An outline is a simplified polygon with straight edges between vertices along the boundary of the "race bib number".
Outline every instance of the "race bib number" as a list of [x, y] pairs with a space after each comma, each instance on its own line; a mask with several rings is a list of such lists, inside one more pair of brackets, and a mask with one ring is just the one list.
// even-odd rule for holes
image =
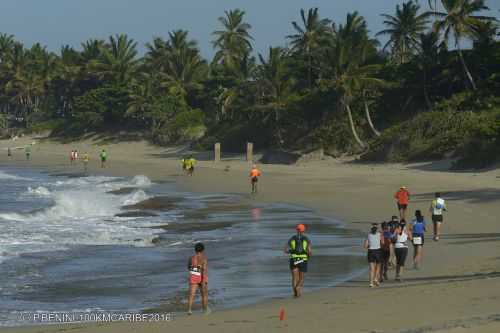
[[413, 244], [416, 245], [422, 245], [422, 237], [414, 237], [413, 240]]

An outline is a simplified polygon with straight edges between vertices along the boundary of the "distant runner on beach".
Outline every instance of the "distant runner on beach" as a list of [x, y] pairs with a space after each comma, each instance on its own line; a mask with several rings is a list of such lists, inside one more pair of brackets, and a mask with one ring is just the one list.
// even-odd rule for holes
[[364, 248], [367, 249], [367, 258], [369, 265], [369, 286], [372, 288], [379, 285], [379, 280], [382, 258], [382, 252], [381, 248], [383, 243], [383, 237], [378, 230], [378, 223], [373, 223], [371, 227], [370, 231], [367, 237], [364, 242]]
[[71, 150], [70, 155], [70, 164], [72, 165], [74, 163], [75, 159], [75, 151], [73, 150]]
[[11, 149], [9, 146], [7, 150], [8, 157], [12, 157], [12, 154]]
[[[393, 215], [390, 222], [388, 223], [390, 232], [394, 235], [395, 230], [399, 225], [400, 223], [399, 218], [395, 215]], [[394, 243], [392, 242], [391, 241], [390, 248], [390, 256], [388, 266], [391, 267], [395, 267], [396, 265], [396, 259], [394, 247]], [[404, 220], [400, 221], [404, 223]]]
[[448, 210], [447, 209], [445, 201], [441, 196], [441, 193], [437, 192], [435, 195], [435, 199], [431, 202], [430, 208], [429, 210], [432, 215], [433, 226], [434, 236], [434, 241], [439, 241], [440, 237], [441, 228], [443, 221], [443, 212]]
[[206, 314], [210, 313], [210, 309], [208, 307], [208, 261], [206, 256], [204, 252], [204, 245], [201, 243], [197, 243], [195, 246], [195, 254], [188, 260], [189, 280], [188, 309], [188, 315], [192, 315], [192, 306], [196, 292], [199, 288], [201, 295], [202, 307]]
[[382, 237], [383, 239], [381, 249], [381, 264], [379, 281], [382, 282], [388, 280], [388, 276], [387, 274], [389, 267], [389, 263], [391, 252], [391, 247], [393, 235], [393, 230], [392, 232], [389, 226], [389, 223], [383, 222], [381, 226], [382, 228]]
[[400, 219], [406, 219], [406, 210], [407, 210], [410, 198], [410, 194], [406, 186], [401, 186], [399, 191], [395, 192], [394, 198], [396, 199], [398, 210], [400, 215]]
[[311, 242], [304, 234], [306, 229], [304, 224], [300, 224], [296, 226], [297, 234], [290, 238], [285, 248], [285, 253], [290, 254], [290, 267], [292, 278], [292, 285], [294, 296], [297, 298], [301, 296], [302, 290], [304, 283], [304, 275], [307, 271], [307, 267], [308, 261], [312, 254], [311, 246]]
[[86, 174], [88, 170], [89, 156], [89, 155], [86, 151], [83, 156], [84, 171]]
[[412, 222], [412, 234], [414, 249], [414, 268], [419, 270], [423, 255], [424, 236], [426, 229], [426, 221], [422, 215], [420, 210], [416, 210], [415, 214], [415, 218]]
[[181, 160], [182, 170], [185, 172], [187, 172], [188, 168], [188, 159], [185, 157], [184, 156]]
[[188, 159], [187, 164], [187, 169], [188, 175], [193, 176], [196, 162], [196, 158], [195, 160], [192, 156]]
[[101, 168], [105, 168], [105, 166], [107, 159], [107, 153], [105, 149], [102, 149], [102, 150], [100, 154], [101, 164]]
[[252, 189], [252, 193], [257, 193], [257, 189], [258, 177], [262, 176], [260, 171], [254, 163], [250, 172], [250, 178]]
[[412, 236], [409, 233], [406, 227], [406, 224], [403, 219], [396, 228], [394, 238], [395, 242], [394, 247], [395, 247], [396, 265], [396, 273], [395, 280], [401, 283], [402, 279], [401, 278], [405, 264], [408, 252], [408, 247], [407, 242], [412, 240]]
[[31, 145], [27, 145], [25, 148], [26, 160], [30, 160], [31, 156]]

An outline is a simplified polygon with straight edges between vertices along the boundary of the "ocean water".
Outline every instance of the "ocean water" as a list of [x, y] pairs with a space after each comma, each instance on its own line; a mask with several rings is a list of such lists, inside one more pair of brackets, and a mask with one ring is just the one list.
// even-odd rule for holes
[[0, 172], [0, 288], [0, 326], [27, 325], [31, 323], [19, 321], [19, 313], [72, 311], [79, 312], [129, 312], [156, 308], [171, 312], [184, 311], [187, 288], [187, 261], [196, 242], [204, 242], [209, 260], [209, 283], [211, 307], [215, 309], [229, 308], [257, 302], [266, 299], [290, 295], [290, 278], [287, 256], [282, 252], [297, 223], [306, 223], [315, 255], [309, 263], [305, 292], [331, 286], [355, 276], [365, 266], [363, 257], [354, 248], [360, 244], [360, 234], [343, 228], [339, 221], [319, 216], [309, 209], [280, 203], [263, 205], [254, 203], [248, 196], [225, 194], [200, 194], [179, 192], [173, 183], [154, 183], [141, 174], [132, 178], [95, 176], [85, 176], [77, 174], [52, 174], [36, 169], [1, 167]]

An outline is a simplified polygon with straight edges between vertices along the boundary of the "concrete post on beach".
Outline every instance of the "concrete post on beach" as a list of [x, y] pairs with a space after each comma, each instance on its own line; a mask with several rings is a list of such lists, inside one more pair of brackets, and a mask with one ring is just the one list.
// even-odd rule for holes
[[220, 162], [221, 158], [221, 144], [219, 143], [215, 143], [214, 148], [214, 154], [215, 156], [214, 161], [216, 162]]
[[253, 143], [249, 142], [247, 144], [247, 150], [246, 157], [247, 161], [252, 162], [253, 160]]

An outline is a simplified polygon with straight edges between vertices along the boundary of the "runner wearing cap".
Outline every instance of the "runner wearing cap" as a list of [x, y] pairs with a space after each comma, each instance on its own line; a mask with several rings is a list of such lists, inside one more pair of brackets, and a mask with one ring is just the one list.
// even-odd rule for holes
[[290, 238], [285, 248], [285, 253], [290, 254], [290, 266], [292, 278], [292, 286], [294, 294], [294, 297], [300, 297], [304, 282], [304, 275], [307, 271], [308, 260], [312, 254], [310, 240], [304, 235], [305, 229], [305, 224], [300, 224], [296, 226], [297, 234]]
[[405, 219], [406, 221], [406, 210], [407, 210], [410, 198], [410, 194], [406, 186], [401, 186], [399, 191], [396, 192], [394, 196], [397, 202], [397, 205], [400, 216], [400, 219]]

